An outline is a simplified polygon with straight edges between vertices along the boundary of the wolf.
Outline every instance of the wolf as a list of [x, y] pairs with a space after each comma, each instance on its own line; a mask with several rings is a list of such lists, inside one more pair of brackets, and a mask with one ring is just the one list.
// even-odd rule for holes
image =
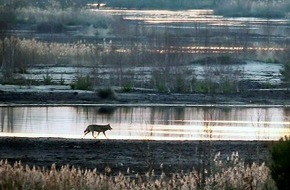
[[[110, 130], [112, 130], [111, 126], [109, 125], [111, 124], [103, 125], [99, 125], [91, 124], [93, 125], [88, 125], [84, 131], [84, 135], [83, 138], [86, 137], [84, 136], [90, 132], [92, 132], [92, 135], [95, 139], [102, 131], [103, 133], [107, 139], [106, 133], [105, 135], [105, 131]], [[94, 133], [95, 131], [99, 133], [98, 134], [97, 136], [94, 136]]]

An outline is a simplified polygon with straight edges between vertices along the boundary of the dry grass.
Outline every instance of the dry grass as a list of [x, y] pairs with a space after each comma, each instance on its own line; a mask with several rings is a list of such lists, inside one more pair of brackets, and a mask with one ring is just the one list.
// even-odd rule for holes
[[65, 64], [63, 63], [72, 64], [77, 64], [77, 61], [83, 65], [89, 62], [91, 65], [97, 55], [104, 51], [106, 47], [104, 46], [98, 46], [93, 44], [87, 43], [80, 41], [73, 43], [55, 43], [44, 42], [38, 41], [34, 39], [22, 39], [14, 37], [7, 38], [7, 36], [4, 40], [0, 40], [0, 46], [1, 44], [0, 53], [0, 57], [4, 57], [7, 63], [7, 65], [16, 67], [23, 64], [28, 65], [41, 64], [46, 65]]
[[[144, 176], [137, 174], [133, 177], [128, 168], [128, 170], [126, 175], [120, 172], [117, 176], [109, 175], [111, 169], [107, 168], [106, 173], [102, 174], [97, 172], [96, 169], [92, 170], [84, 170], [67, 165], [63, 166], [59, 169], [53, 164], [49, 170], [43, 168], [24, 166], [19, 161], [12, 165], [7, 162], [2, 160], [0, 163], [0, 189], [64, 189], [62, 190], [71, 189], [185, 189], [246, 189], [276, 189], [273, 181], [270, 176], [269, 168], [264, 164], [258, 165], [254, 163], [250, 166], [246, 166], [243, 162], [239, 160], [238, 154], [234, 153], [224, 164], [220, 159], [220, 154], [216, 154], [214, 161], [213, 160], [214, 165], [211, 169], [211, 174], [204, 177], [195, 170], [188, 173], [165, 174], [163, 171], [159, 176], [154, 175], [154, 170]], [[205, 171], [205, 175], [207, 175], [207, 171]]]

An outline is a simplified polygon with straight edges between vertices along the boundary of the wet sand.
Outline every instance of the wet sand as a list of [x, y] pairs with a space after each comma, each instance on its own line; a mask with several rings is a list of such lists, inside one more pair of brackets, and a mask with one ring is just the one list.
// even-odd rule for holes
[[13, 163], [20, 160], [24, 165], [37, 166], [48, 168], [54, 163], [59, 167], [67, 164], [86, 169], [92, 169], [96, 168], [98, 172], [104, 172], [106, 167], [111, 167], [111, 173], [126, 172], [129, 167], [132, 174], [137, 173], [143, 174], [154, 168], [156, 175], [162, 171], [169, 173], [184, 171], [191, 171], [193, 168], [198, 169], [209, 164], [208, 160], [213, 158], [216, 153], [220, 152], [222, 160], [226, 162], [227, 158], [231, 156], [232, 152], [238, 152], [241, 160], [247, 163], [269, 161], [269, 148], [273, 142], [239, 141], [148, 141], [126, 140], [98, 140], [54, 138], [42, 138], [0, 137], [0, 159]]

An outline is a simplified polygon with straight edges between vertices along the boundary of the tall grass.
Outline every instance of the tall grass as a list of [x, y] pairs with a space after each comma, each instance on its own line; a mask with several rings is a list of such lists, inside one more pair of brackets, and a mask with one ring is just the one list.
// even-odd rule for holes
[[[264, 164], [258, 165], [254, 163], [251, 165], [245, 165], [245, 163], [240, 160], [237, 153], [233, 153], [226, 161], [222, 161], [219, 152], [214, 159], [214, 166], [210, 175], [207, 176], [207, 171], [204, 172], [205, 176], [199, 173], [195, 170], [186, 173], [184, 172], [169, 174], [163, 172], [159, 175], [155, 175], [153, 170], [145, 175], [133, 174], [131, 173], [129, 168], [125, 174], [120, 172], [115, 175], [110, 174], [111, 169], [107, 168], [104, 173], [99, 173], [96, 169], [92, 170], [76, 168], [68, 165], [62, 166], [59, 170], [54, 163], [50, 169], [46, 169], [38, 167], [23, 166], [20, 162], [16, 162], [12, 165], [5, 161], [0, 161], [0, 189], [45, 189], [64, 189], [62, 190], [71, 189], [169, 189], [242, 189], [276, 189], [269, 172], [269, 168]], [[205, 178], [205, 183], [202, 183], [202, 178]]]
[[86, 43], [79, 41], [72, 43], [42, 42], [34, 39], [22, 39], [14, 37], [6, 38], [0, 41], [0, 57], [6, 60], [7, 64], [11, 63], [15, 66], [19, 65], [23, 65], [23, 66], [39, 64], [48, 65], [64, 64], [71, 63], [86, 65], [85, 63], [89, 60], [93, 60], [92, 56], [97, 55], [103, 51], [102, 47], [90, 43]]

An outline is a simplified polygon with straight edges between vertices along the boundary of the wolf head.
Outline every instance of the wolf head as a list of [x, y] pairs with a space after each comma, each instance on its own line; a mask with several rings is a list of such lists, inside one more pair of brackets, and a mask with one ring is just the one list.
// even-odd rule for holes
[[86, 130], [85, 128], [84, 133], [88, 132], [90, 130], [88, 128], [90, 127], [86, 127]]
[[106, 125], [108, 126], [108, 130], [112, 130], [111, 126], [109, 125], [111, 124]]

